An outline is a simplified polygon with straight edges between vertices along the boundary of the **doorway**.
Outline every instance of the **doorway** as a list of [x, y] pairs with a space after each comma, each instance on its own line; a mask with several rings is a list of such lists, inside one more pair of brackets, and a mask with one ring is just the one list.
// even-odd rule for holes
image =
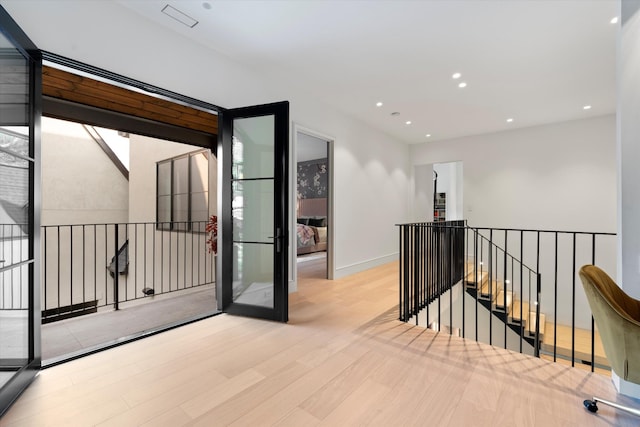
[[463, 161], [454, 161], [414, 166], [414, 221], [420, 222], [461, 220], [464, 216], [463, 205]]
[[296, 237], [295, 241], [296, 255], [296, 279], [332, 279], [333, 218], [332, 201], [333, 166], [332, 157], [332, 139], [307, 129], [296, 127], [296, 143], [295, 156], [296, 162], [295, 185], [295, 204]]
[[[81, 123], [43, 116], [41, 130], [42, 187], [41, 220], [42, 357], [44, 366], [55, 364], [170, 325], [193, 320], [216, 313], [215, 276], [215, 255], [209, 250], [205, 230], [208, 218], [217, 211], [216, 182], [217, 159], [210, 149]], [[81, 179], [84, 185], [75, 185]]]

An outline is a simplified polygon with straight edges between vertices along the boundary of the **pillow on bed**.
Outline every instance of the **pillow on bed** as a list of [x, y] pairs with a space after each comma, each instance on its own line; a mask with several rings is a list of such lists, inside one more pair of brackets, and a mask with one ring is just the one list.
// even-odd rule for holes
[[326, 222], [327, 224], [326, 218], [309, 218], [309, 222], [308, 225], [310, 226], [321, 227], [325, 227], [327, 226]]
[[309, 225], [309, 219], [311, 218], [297, 218], [297, 222], [298, 224]]

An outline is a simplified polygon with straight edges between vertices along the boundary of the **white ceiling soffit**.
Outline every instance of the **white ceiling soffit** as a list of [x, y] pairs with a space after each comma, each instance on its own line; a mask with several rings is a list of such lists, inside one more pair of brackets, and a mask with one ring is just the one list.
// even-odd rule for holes
[[[284, 83], [303, 89], [325, 103], [353, 116], [398, 139], [411, 144], [615, 113], [615, 42], [618, 26], [609, 22], [617, 13], [617, 1], [543, 0], [373, 1], [286, 1], [118, 0], [121, 4], [176, 32]], [[168, 3], [200, 23], [189, 29], [159, 12]], [[456, 81], [451, 77], [456, 71], [462, 74]], [[459, 82], [465, 82], [467, 86], [459, 89]]]

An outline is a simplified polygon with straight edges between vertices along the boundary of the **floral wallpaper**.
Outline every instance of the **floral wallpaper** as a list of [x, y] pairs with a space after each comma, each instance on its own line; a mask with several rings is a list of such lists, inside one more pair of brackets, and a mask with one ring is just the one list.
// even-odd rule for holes
[[298, 197], [303, 199], [310, 198], [327, 198], [328, 178], [327, 158], [323, 159], [319, 159], [301, 162], [297, 163], [298, 180], [297, 185]]

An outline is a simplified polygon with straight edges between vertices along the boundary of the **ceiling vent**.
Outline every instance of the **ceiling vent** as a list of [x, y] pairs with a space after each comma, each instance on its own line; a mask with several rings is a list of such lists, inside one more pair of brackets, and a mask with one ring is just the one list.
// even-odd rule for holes
[[198, 24], [198, 21], [192, 18], [184, 13], [173, 7], [167, 4], [162, 10], [162, 14], [163, 13], [190, 28], [196, 27], [194, 26]]

